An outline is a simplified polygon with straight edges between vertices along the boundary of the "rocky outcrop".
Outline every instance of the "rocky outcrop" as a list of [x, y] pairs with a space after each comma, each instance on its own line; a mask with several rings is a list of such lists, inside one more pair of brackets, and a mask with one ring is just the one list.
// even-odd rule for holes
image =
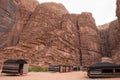
[[[77, 49], [73, 46], [75, 46], [76, 38], [75, 32], [76, 32], [75, 26], [70, 19], [71, 19], [70, 15], [67, 15], [68, 13], [64, 7], [60, 4], [52, 3], [46, 3], [38, 6], [34, 13], [31, 17], [28, 23], [24, 29], [23, 33], [21, 35], [20, 43], [22, 43], [21, 45], [25, 44], [26, 45], [30, 45], [30, 50], [27, 51], [32, 51], [27, 53], [30, 53], [28, 54], [37, 52], [37, 54], [33, 55], [35, 56], [30, 58], [32, 58], [30, 62], [35, 65], [38, 64], [39, 66], [43, 66], [48, 65], [51, 63], [68, 64], [79, 64], [79, 58], [76, 58], [80, 55], [77, 53]], [[45, 4], [52, 5], [51, 7]], [[34, 63], [35, 60], [38, 63]], [[58, 8], [56, 10], [56, 7], [60, 7]], [[27, 35], [26, 32], [29, 32]], [[34, 58], [35, 57], [37, 58]]]
[[119, 34], [118, 29], [119, 31], [119, 25], [118, 20], [115, 20], [107, 24], [100, 26], [99, 25], [99, 29], [101, 36], [101, 51], [103, 51], [102, 54], [103, 57], [108, 57], [112, 59], [114, 63], [118, 63], [119, 61], [118, 57], [119, 59], [119, 54], [118, 56], [119, 52], [120, 42], [119, 38]]
[[116, 7], [117, 5], [116, 10], [116, 15], [118, 18], [119, 24], [120, 22], [120, 0], [116, 0]]
[[19, 58], [26, 59], [30, 64], [31, 65], [38, 65], [44, 67], [48, 67], [49, 64], [53, 63], [57, 64], [74, 65], [80, 65], [87, 66], [101, 61], [102, 62], [113, 62], [119, 64], [120, 64], [119, 54], [120, 52], [120, 33], [119, 35], [120, 29], [120, 5], [120, 1], [118, 0], [117, 1], [117, 7], [116, 14], [118, 18], [118, 20], [113, 21], [110, 23], [104, 25], [100, 25], [98, 29], [95, 24], [95, 20], [93, 18], [91, 13], [86, 12], [79, 14], [70, 14], [62, 4], [54, 3], [53, 2], [49, 3], [45, 3], [39, 4], [37, 1], [33, 0], [0, 0], [0, 32], [0, 53], [0, 66], [2, 62], [2, 61], [6, 59], [12, 59]]
[[100, 40], [101, 38], [100, 43], [101, 49], [101, 53], [103, 57], [111, 57], [110, 43], [109, 38], [109, 23], [106, 23], [106, 24], [98, 26], [98, 27], [100, 34]]
[[[49, 64], [53, 63], [57, 64], [74, 65], [80, 65], [87, 66], [95, 63], [100, 61], [101, 59], [101, 44], [100, 33], [97, 28], [95, 24], [95, 20], [93, 18], [91, 13], [86, 12], [79, 14], [70, 14], [62, 4], [54, 3], [53, 2], [49, 3], [45, 3], [39, 4], [34, 0], [2, 0], [0, 1], [1, 3], [0, 4], [5, 3], [2, 7], [5, 8], [5, 14], [7, 10], [8, 10], [9, 13], [5, 15], [0, 9], [0, 11], [4, 16], [3, 18], [0, 18], [0, 20], [4, 22], [4, 25], [2, 22], [0, 29], [0, 36], [1, 36], [0, 40], [1, 44], [0, 46], [2, 51], [1, 50], [0, 56], [1, 54], [0, 60], [2, 61], [6, 59], [14, 59], [19, 58], [26, 59], [29, 63], [31, 65], [38, 65], [44, 67], [48, 67]], [[9, 19], [5, 16], [10, 14]], [[10, 9], [7, 9], [6, 5], [9, 6]], [[8, 25], [6, 21], [11, 21]]]
[[[119, 25], [118, 20], [114, 20], [116, 21], [112, 21], [109, 26], [109, 35], [110, 49], [113, 56], [115, 54], [118, 47], [120, 47], [120, 43], [119, 34], [118, 30], [120, 29]], [[118, 50], [119, 50], [119, 49], [118, 48]]]
[[5, 47], [6, 46], [8, 41], [7, 42], [9, 34], [9, 33], [11, 30], [15, 22], [15, 19], [13, 15], [14, 14], [16, 10], [16, 6], [13, 2], [12, 0], [0, 0], [0, 38], [1, 36], [0, 41], [0, 48]]
[[[18, 42], [19, 38], [19, 35], [21, 32], [23, 28], [30, 16], [33, 10], [34, 10], [38, 3], [36, 1], [32, 0], [18, 0], [20, 1], [16, 0], [1, 0], [0, 3], [0, 10], [1, 8], [0, 13], [1, 13], [0, 16], [1, 14], [0, 21], [1, 21], [0, 28], [0, 49], [1, 49], [8, 46], [15, 46], [19, 41]], [[30, 3], [27, 2], [30, 1]]]
[[101, 62], [105, 62], [114, 63], [112, 58], [108, 57], [102, 57], [101, 60]]
[[78, 25], [79, 29], [77, 30], [79, 30], [80, 40], [80, 45], [81, 43], [80, 47], [82, 55], [82, 62], [84, 66], [85, 64], [85, 66], [93, 64], [100, 61], [101, 56], [100, 51], [100, 35], [98, 30], [95, 24], [95, 20], [93, 18], [91, 13], [83, 12], [85, 13], [83, 13], [79, 16], [78, 17]]
[[111, 53], [114, 55], [112, 57], [115, 63], [120, 64], [120, 54], [119, 56], [120, 52], [120, 0], [117, 0], [117, 4], [116, 2], [117, 7], [116, 11], [116, 15], [118, 19], [117, 21], [113, 21], [111, 24], [110, 31], [111, 31], [110, 35], [111, 33], [110, 37], [111, 35], [110, 41], [111, 39]]
[[[18, 58], [22, 58], [27, 60], [30, 64], [31, 65], [38, 65], [43, 67], [47, 67], [49, 64], [54, 63], [72, 65], [83, 65], [87, 66], [94, 63], [99, 61], [101, 56], [99, 42], [100, 38], [97, 27], [96, 27], [94, 19], [92, 17], [91, 13], [73, 14], [69, 14], [68, 12], [62, 4], [52, 3], [47, 3], [39, 4], [35, 10], [34, 11], [29, 9], [25, 6], [21, 6], [21, 3], [16, 3], [16, 5], [20, 4], [19, 8], [16, 9], [18, 9], [17, 13], [20, 18], [18, 18], [16, 23], [13, 26], [11, 30], [15, 31], [11, 31], [10, 38], [9, 40], [12, 41], [12, 45], [15, 45], [13, 46], [7, 47], [3, 49], [4, 59], [13, 58], [13, 59]], [[18, 12], [20, 8], [21, 12]], [[80, 64], [81, 61], [84, 64]], [[24, 1], [21, 0], [22, 4]]]
[[10, 34], [10, 33], [12, 30], [13, 26], [15, 23], [15, 17], [13, 16], [15, 13], [17, 8], [16, 7], [16, 6], [12, 0], [0, 0], [0, 68], [2, 64], [5, 57], [6, 57], [8, 56], [4, 56], [4, 55], [1, 51], [1, 50], [9, 45], [9, 38], [8, 38]]
[[[61, 4], [51, 3], [43, 3], [38, 6], [30, 18], [26, 26], [21, 34], [19, 44], [16, 46], [18, 46], [17, 50], [16, 47], [8, 48], [5, 49], [4, 53], [8, 55], [10, 52], [10, 54], [18, 52], [16, 53], [14, 57], [18, 58], [24, 58], [28, 60], [31, 64], [36, 65], [43, 66], [47, 65], [51, 63], [68, 64], [79, 64], [79, 56], [78, 51], [76, 48], [77, 36], [76, 35], [76, 30], [77, 30], [75, 26], [76, 23], [71, 22], [73, 21], [74, 17], [68, 14], [68, 12]], [[47, 6], [47, 4], [49, 5], [53, 5], [51, 6]], [[12, 57], [11, 55], [8, 56]]]
[[[117, 27], [118, 26], [116, 32], [118, 33], [117, 35], [118, 35], [118, 40], [120, 41], [120, 34], [119, 33], [120, 32], [120, 1], [119, 0], [117, 0], [117, 9], [116, 9], [116, 14], [118, 19]], [[119, 25], [119, 26], [118, 25]]]

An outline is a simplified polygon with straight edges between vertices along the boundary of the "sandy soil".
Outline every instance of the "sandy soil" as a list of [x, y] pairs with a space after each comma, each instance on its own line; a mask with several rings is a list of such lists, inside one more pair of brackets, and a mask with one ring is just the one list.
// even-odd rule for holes
[[5, 74], [0, 75], [0, 80], [120, 80], [120, 78], [105, 78], [95, 79], [91, 79], [87, 77], [86, 72], [78, 71], [80, 72], [76, 72], [62, 73], [58, 73], [44, 72], [31, 72], [26, 75], [22, 76], [9, 76], [3, 75]]

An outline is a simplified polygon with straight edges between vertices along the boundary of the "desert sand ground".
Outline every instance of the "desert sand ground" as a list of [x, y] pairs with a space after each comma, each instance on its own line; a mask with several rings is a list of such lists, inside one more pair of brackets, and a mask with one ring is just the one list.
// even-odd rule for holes
[[7, 76], [2, 74], [1, 76], [0, 74], [0, 80], [120, 80], [120, 78], [103, 78], [95, 79], [91, 79], [87, 77], [86, 72], [78, 71], [80, 72], [76, 72], [62, 73], [58, 73], [44, 72], [30, 72], [26, 75], [22, 76]]

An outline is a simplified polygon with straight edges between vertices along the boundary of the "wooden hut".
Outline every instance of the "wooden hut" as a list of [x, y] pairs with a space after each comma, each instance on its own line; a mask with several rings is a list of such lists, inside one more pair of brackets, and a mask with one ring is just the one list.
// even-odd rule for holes
[[69, 72], [73, 70], [73, 67], [71, 66], [66, 65], [54, 64], [50, 64], [49, 67], [49, 71], [54, 72]]
[[65, 65], [55, 64], [50, 64], [49, 67], [49, 71], [54, 72], [66, 72], [66, 66]]
[[73, 71], [80, 71], [80, 66], [73, 66]]
[[6, 60], [3, 64], [2, 71], [2, 73], [13, 74], [20, 74], [21, 75], [29, 73], [28, 72], [28, 65], [26, 61], [22, 59], [14, 59], [16, 60], [11, 59], [10, 60]]
[[87, 73], [88, 77], [93, 78], [98, 78], [103, 77], [101, 78], [108, 77], [120, 77], [120, 65], [110, 63], [106, 62], [102, 63], [97, 63], [89, 67], [88, 68], [88, 72]]
[[70, 66], [66, 66], [66, 70], [64, 71], [69, 72], [70, 72]]
[[60, 72], [61, 71], [60, 68], [61, 66], [58, 64], [50, 64], [49, 67], [49, 71], [54, 72]]

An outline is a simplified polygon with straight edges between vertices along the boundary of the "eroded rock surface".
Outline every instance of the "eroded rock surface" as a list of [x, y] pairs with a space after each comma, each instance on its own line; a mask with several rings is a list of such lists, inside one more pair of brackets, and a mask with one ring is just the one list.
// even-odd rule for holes
[[93, 18], [91, 13], [83, 12], [85, 13], [83, 13], [79, 16], [78, 17], [78, 23], [80, 38], [80, 43], [81, 51], [83, 58], [82, 56], [83, 65], [88, 65], [89, 63], [89, 65], [93, 64], [97, 62], [99, 62], [100, 58], [101, 58], [100, 49], [100, 34], [96, 26], [95, 21]]
[[101, 49], [103, 57], [110, 57], [113, 61], [115, 63], [119, 63], [119, 53], [120, 49], [119, 51], [120, 47], [119, 32], [120, 31], [118, 31], [120, 27], [119, 28], [119, 24], [118, 20], [115, 20], [107, 24], [100, 26], [99, 29], [101, 36]]
[[111, 37], [110, 35], [111, 39], [110, 37], [111, 43], [111, 50], [113, 51], [111, 51], [113, 55], [112, 58], [113, 58], [115, 63], [120, 64], [120, 0], [117, 0], [116, 7], [117, 5], [116, 14], [118, 20], [117, 21], [113, 21], [111, 24], [110, 30], [111, 28], [110, 32], [111, 30]]
[[[6, 21], [14, 21], [9, 23], [9, 25], [5, 23], [0, 24], [6, 26], [5, 30], [3, 26], [0, 29], [1, 30], [0, 35], [2, 38], [0, 39], [1, 41], [1, 45], [2, 52], [0, 55], [4, 54], [3, 55], [2, 60], [9, 59], [16, 59], [20, 58], [25, 59], [31, 64], [29, 65], [38, 65], [44, 67], [48, 67], [49, 64], [54, 63], [70, 65], [80, 65], [81, 61], [83, 66], [87, 66], [95, 63], [100, 61], [102, 56], [101, 51], [101, 43], [100, 34], [98, 29], [95, 24], [95, 20], [93, 18], [91, 13], [83, 12], [85, 13], [77, 14], [70, 14], [62, 4], [54, 3], [45, 3], [39, 4], [34, 0], [1, 0], [2, 2], [6, 4], [0, 5], [6, 10], [4, 11], [10, 10], [10, 20], [6, 17]], [[6, 5], [10, 7], [10, 9], [5, 8]], [[0, 18], [1, 21], [4, 18]], [[2, 11], [1, 9], [0, 12]]]
[[[17, 44], [19, 41], [19, 35], [21, 32], [24, 26], [28, 20], [33, 10], [34, 10], [38, 3], [34, 0], [18, 0], [20, 1], [16, 0], [1, 0], [0, 3], [0, 7], [1, 5], [0, 10], [1, 8], [0, 13], [1, 13], [0, 16], [1, 14], [0, 22], [1, 20], [0, 33], [0, 37], [1, 35], [0, 42], [0, 49], [1, 49], [8, 46], [13, 46], [17, 45]], [[28, 2], [28, 1], [30, 1], [29, 5]]]

